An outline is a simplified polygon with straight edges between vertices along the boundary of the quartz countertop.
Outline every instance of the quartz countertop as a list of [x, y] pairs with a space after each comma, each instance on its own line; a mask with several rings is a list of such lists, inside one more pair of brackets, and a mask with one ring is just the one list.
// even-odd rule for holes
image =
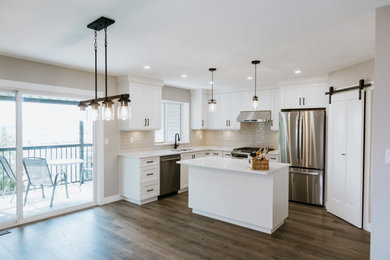
[[282, 168], [291, 166], [290, 164], [282, 163], [270, 162], [269, 169], [268, 171], [254, 170], [251, 169], [248, 164], [248, 160], [242, 159], [229, 158], [217, 157], [204, 157], [188, 160], [184, 160], [177, 162], [180, 164], [191, 166], [201, 167], [208, 168], [230, 171], [247, 174], [264, 175], [268, 175]]
[[[221, 147], [205, 146], [202, 146], [198, 147], [179, 147], [177, 150], [171, 149], [154, 150], [148, 151], [134, 151], [128, 152], [124, 151], [119, 153], [119, 156], [135, 158], [141, 159], [144, 158], [163, 156], [187, 153], [193, 153], [197, 152], [213, 150], [216, 151], [226, 151], [230, 152], [235, 148], [229, 147]], [[182, 150], [182, 149], [186, 149], [187, 150]]]

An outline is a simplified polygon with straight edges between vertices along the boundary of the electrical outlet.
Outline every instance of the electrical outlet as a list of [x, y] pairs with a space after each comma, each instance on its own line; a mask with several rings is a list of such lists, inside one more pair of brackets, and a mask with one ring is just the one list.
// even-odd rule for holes
[[386, 149], [385, 155], [386, 153], [385, 162], [386, 164], [390, 164], [390, 149]]
[[105, 138], [105, 145], [108, 145], [109, 143], [109, 138]]
[[134, 137], [130, 137], [130, 143], [134, 143]]

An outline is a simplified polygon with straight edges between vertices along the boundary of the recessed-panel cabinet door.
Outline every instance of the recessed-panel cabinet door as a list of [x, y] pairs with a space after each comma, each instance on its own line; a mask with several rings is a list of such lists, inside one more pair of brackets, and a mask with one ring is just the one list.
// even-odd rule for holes
[[325, 88], [325, 84], [310, 84], [312, 85], [308, 85], [304, 86], [303, 91], [303, 98], [302, 102], [304, 106], [309, 107], [325, 107], [327, 106], [328, 98], [325, 94], [326, 90]]
[[119, 120], [119, 128], [122, 130], [142, 129], [146, 127], [146, 121], [144, 115], [143, 93], [143, 87], [141, 86], [136, 86], [134, 85], [130, 87], [131, 111], [131, 118], [128, 120]]
[[282, 109], [301, 108], [302, 106], [302, 86], [291, 86], [287, 87], [282, 87], [281, 90], [281, 103]]
[[259, 103], [257, 111], [258, 110], [271, 110], [271, 106], [272, 92], [271, 90], [260, 90], [262, 91], [258, 91], [257, 95], [259, 99]]
[[161, 88], [157, 88], [151, 87], [144, 91], [144, 110], [147, 112], [145, 113], [147, 120], [147, 128], [151, 130], [157, 130], [161, 128]]
[[241, 97], [240, 93], [235, 93], [230, 95], [230, 106], [229, 104], [230, 110], [230, 114], [231, 112], [230, 118], [228, 124], [228, 128], [234, 130], [239, 130], [240, 128], [240, 124], [241, 123], [237, 122], [237, 118], [241, 110], [241, 106], [240, 101], [241, 101]]

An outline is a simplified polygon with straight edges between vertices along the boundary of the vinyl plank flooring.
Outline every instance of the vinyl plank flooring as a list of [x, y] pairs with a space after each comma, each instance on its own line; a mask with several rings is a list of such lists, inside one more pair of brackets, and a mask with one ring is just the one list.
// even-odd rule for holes
[[183, 193], [141, 206], [121, 201], [94, 208], [11, 229], [12, 233], [0, 237], [0, 259], [191, 259], [369, 259], [370, 236], [368, 232], [357, 228], [330, 214], [323, 208], [294, 203], [289, 203], [289, 216], [284, 225], [271, 235], [266, 234], [205, 217], [193, 214], [188, 207], [188, 193]]

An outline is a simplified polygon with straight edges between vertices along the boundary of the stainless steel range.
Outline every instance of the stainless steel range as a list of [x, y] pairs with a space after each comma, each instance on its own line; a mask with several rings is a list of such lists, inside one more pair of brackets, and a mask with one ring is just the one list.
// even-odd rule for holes
[[275, 150], [273, 148], [265, 147], [243, 147], [239, 148], [236, 148], [231, 151], [232, 157], [241, 158], [247, 158], [250, 153], [252, 152], [256, 152], [260, 149], [268, 148], [268, 152], [269, 151]]

